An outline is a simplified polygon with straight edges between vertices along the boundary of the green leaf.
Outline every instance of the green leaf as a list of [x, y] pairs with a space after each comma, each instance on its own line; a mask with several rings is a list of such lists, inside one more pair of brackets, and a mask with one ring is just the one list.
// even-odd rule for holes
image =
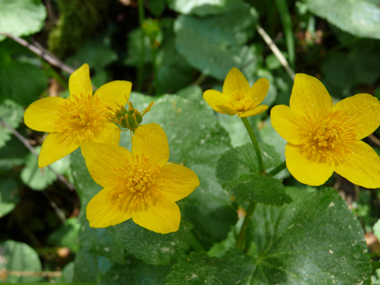
[[130, 285], [155, 284], [165, 284], [165, 279], [170, 269], [170, 267], [149, 265], [131, 256], [127, 261], [128, 266], [116, 264], [109, 269], [98, 284], [101, 285], [113, 285], [126, 284]]
[[176, 41], [176, 45], [179, 52], [191, 65], [201, 71], [203, 74], [212, 76], [218, 79], [224, 79], [230, 69], [233, 67], [241, 68], [249, 62], [254, 61], [254, 50], [244, 45], [253, 34], [255, 25], [258, 17], [254, 9], [240, 1], [234, 1], [230, 8], [223, 14], [203, 18], [199, 18], [188, 16], [183, 16], [178, 17], [175, 23]]
[[110, 46], [109, 39], [105, 38], [99, 39], [88, 39], [83, 42], [79, 47], [75, 55], [71, 56], [67, 61], [69, 65], [76, 69], [83, 65], [85, 63], [89, 64], [90, 68], [92, 68], [98, 71], [102, 71], [106, 66], [113, 62], [117, 59], [117, 54], [112, 50]]
[[185, 256], [185, 252], [189, 250], [191, 242], [191, 225], [182, 220], [179, 230], [177, 232], [168, 234], [158, 234], [141, 227], [134, 223], [131, 219], [118, 225], [107, 228], [109, 234], [113, 237], [120, 247], [124, 248], [138, 258], [143, 260], [146, 264], [161, 265], [167, 265], [173, 257], [177, 259]]
[[194, 1], [182, 0], [167, 0], [169, 7], [173, 10], [179, 13], [184, 14], [194, 14], [200, 16], [213, 15], [223, 13], [237, 0], [198, 0]]
[[[40, 0], [25, 0], [21, 1], [5, 0], [0, 1], [0, 33], [10, 33], [16, 36], [23, 36], [32, 34], [37, 32], [43, 27], [44, 21], [46, 17], [46, 11], [45, 7]], [[4, 36], [0, 36], [0, 41], [4, 39]]]
[[[21, 107], [12, 106], [8, 106], [4, 104], [0, 104], [0, 118], [6, 123], [10, 126], [15, 129], [18, 127], [21, 122], [23, 118], [23, 111]], [[11, 140], [11, 135], [12, 133], [10, 129], [0, 124], [0, 148], [4, 147], [7, 141]]]
[[[216, 161], [230, 146], [228, 136], [224, 129], [220, 126], [211, 109], [201, 98], [188, 99], [166, 95], [157, 100], [151, 111], [144, 116], [144, 124], [155, 122], [162, 126], [168, 138], [170, 153], [170, 162], [181, 163], [195, 172], [200, 180], [200, 185], [184, 202], [184, 219], [193, 224], [193, 232], [204, 247], [210, 248], [214, 242], [218, 242], [226, 238], [231, 226], [236, 223], [237, 215], [227, 192], [222, 189], [215, 176]], [[130, 99], [138, 110], [146, 108], [152, 98], [134, 93]], [[126, 147], [130, 147], [130, 136], [125, 131], [122, 135], [120, 144]]]
[[281, 206], [285, 203], [292, 203], [292, 198], [285, 193], [285, 188], [281, 181], [261, 174], [253, 173], [245, 173], [240, 175], [237, 179], [223, 184], [223, 188], [240, 200], [247, 201], [255, 201], [259, 203], [263, 203], [267, 205], [272, 205]]
[[335, 189], [331, 188], [325, 188], [316, 190], [312, 188], [307, 189], [287, 188], [287, 193], [294, 199], [293, 203], [280, 208], [259, 204], [256, 209], [251, 222], [251, 234], [257, 248], [258, 254], [256, 261], [256, 267], [252, 277], [251, 284], [352, 284], [371, 284], [371, 268], [363, 231], [358, 221]]
[[106, 229], [100, 228], [91, 228], [86, 217], [86, 209], [88, 202], [103, 188], [95, 183], [89, 173], [80, 149], [78, 149], [71, 154], [72, 170], [79, 197], [81, 202], [81, 208], [82, 210], [78, 218], [81, 224], [81, 229], [79, 233], [79, 241], [82, 247], [86, 247], [89, 253], [105, 257], [110, 260], [117, 263], [124, 263], [124, 251], [120, 249], [120, 246], [115, 242], [114, 238], [110, 236]]
[[[31, 247], [26, 244], [10, 240], [0, 244], [0, 270], [4, 269], [8, 271], [24, 271], [41, 272], [42, 270], [40, 261], [37, 253]], [[26, 276], [8, 275], [6, 281], [10, 283], [27, 283], [40, 282], [44, 280], [44, 277], [34, 276]]]
[[13, 167], [24, 164], [25, 158], [29, 152], [22, 142], [21, 142], [14, 136], [12, 136], [10, 141], [2, 148], [1, 147], [0, 156], [0, 170], [5, 171], [11, 170]]
[[163, 29], [164, 33], [163, 41], [158, 50], [156, 60], [158, 68], [158, 78], [160, 90], [159, 89], [159, 94], [170, 93], [176, 92], [178, 90], [187, 86], [191, 83], [194, 74], [194, 70], [181, 54], [179, 54], [175, 46], [175, 35], [173, 32], [173, 22], [166, 21], [167, 23], [165, 29]]
[[20, 200], [19, 191], [19, 187], [16, 181], [10, 177], [6, 177], [2, 175], [1, 174], [0, 179], [0, 217], [1, 217], [5, 215], [14, 209], [14, 208]]
[[334, 0], [306, 0], [306, 3], [309, 10], [320, 17], [324, 18], [329, 22], [337, 26], [341, 29], [354, 35], [361, 37], [365, 37], [377, 39], [380, 39], [380, 28], [379, 30], [380, 22], [380, 0], [352, 0], [348, 1]]
[[[224, 153], [219, 160], [216, 174], [218, 179], [219, 183], [223, 184], [235, 179], [244, 173], [258, 173], [259, 169], [258, 160], [254, 149], [252, 143], [248, 143], [243, 146], [232, 149]], [[264, 164], [264, 169], [266, 169], [278, 166], [282, 162], [279, 155], [273, 146], [263, 143], [259, 143], [260, 148]]]
[[71, 218], [64, 221], [66, 222], [48, 236], [48, 243], [61, 247], [66, 247], [70, 249], [71, 251], [76, 252], [79, 250], [78, 231], [79, 233], [80, 225], [76, 218]]
[[104, 257], [99, 256], [92, 254], [88, 252], [87, 248], [81, 248], [76, 255], [75, 259], [74, 272], [74, 276], [73, 280], [76, 282], [88, 282], [99, 281], [106, 272], [113, 266], [112, 262]]
[[81, 218], [82, 227], [80, 232], [79, 239], [81, 245], [87, 248], [89, 252], [96, 255], [105, 257], [113, 262], [121, 264], [125, 263], [123, 247], [119, 245], [106, 229], [100, 228], [91, 228], [84, 214], [85, 212], [84, 210]]
[[48, 78], [42, 70], [28, 63], [19, 62], [10, 58], [10, 55], [2, 56], [0, 53], [0, 100], [11, 98], [15, 102], [20, 105], [26, 107], [34, 101], [38, 99], [39, 95], [48, 87]]
[[150, 10], [153, 15], [157, 17], [159, 17], [165, 9], [165, 0], [150, 0], [149, 2]]
[[[243, 146], [235, 148], [226, 152], [219, 160], [216, 175], [223, 188], [240, 200], [247, 201], [254, 201], [265, 204], [281, 206], [285, 203], [291, 203], [292, 199], [285, 193], [283, 184], [278, 180], [258, 173], [259, 170], [257, 157], [252, 144], [247, 144]], [[259, 143], [265, 169], [278, 166], [281, 162], [279, 153], [277, 154], [274, 147], [263, 143]]]
[[167, 285], [203, 284], [248, 284], [254, 268], [254, 261], [248, 256], [235, 250], [231, 250], [225, 254], [225, 256], [220, 258], [212, 257], [202, 254], [192, 252], [186, 259], [182, 259], [178, 263], [174, 265], [172, 270], [167, 278]]
[[69, 263], [62, 269], [62, 278], [61, 280], [62, 282], [73, 283], [74, 273], [74, 268], [75, 264], [73, 261]]
[[[38, 159], [30, 152], [26, 158], [26, 164], [24, 168], [21, 173], [21, 180], [27, 185], [31, 188], [35, 190], [42, 190], [52, 183], [58, 178], [48, 167], [42, 168], [38, 168]], [[50, 167], [58, 173], [63, 174], [69, 170], [69, 165], [70, 161], [68, 155], [50, 165]], [[41, 147], [36, 147], [35, 149], [38, 154], [40, 151]]]
[[376, 82], [376, 81], [380, 75], [380, 56], [377, 51], [365, 50], [355, 50], [349, 53], [345, 52], [336, 52], [327, 57], [322, 66], [322, 71], [327, 88], [332, 95], [343, 98], [351, 94], [350, 89], [355, 86], [362, 84], [371, 85]]
[[[126, 65], [137, 66], [140, 64], [141, 51], [142, 47], [141, 42], [141, 33], [142, 33], [141, 29], [136, 29], [128, 33], [128, 40], [127, 44], [128, 48], [128, 54], [126, 59], [124, 62]], [[144, 61], [146, 63], [151, 63], [152, 61], [152, 54], [150, 45], [150, 41], [148, 37], [144, 37], [144, 50], [145, 54]]]

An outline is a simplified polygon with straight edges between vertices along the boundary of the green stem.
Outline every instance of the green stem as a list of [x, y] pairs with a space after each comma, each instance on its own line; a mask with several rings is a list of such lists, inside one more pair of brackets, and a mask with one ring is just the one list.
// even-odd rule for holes
[[152, 52], [153, 70], [154, 76], [155, 94], [158, 95], [159, 91], [160, 87], [159, 89], [158, 75], [157, 64], [156, 60], [157, 48], [152, 46], [154, 45], [152, 44], [151, 43]]
[[267, 174], [268, 177], [272, 177], [274, 176], [286, 168], [286, 163], [285, 161], [283, 162]]
[[206, 79], [207, 75], [206, 75], [202, 73], [201, 73], [197, 79], [193, 82], [193, 85], [199, 85]]
[[261, 153], [257, 140], [250, 124], [247, 118], [245, 117], [243, 117], [241, 118], [247, 130], [250, 137], [255, 150], [259, 165], [259, 173], [264, 173], [264, 166], [262, 157]]
[[145, 20], [144, 13], [144, 11], [143, 0], [138, 0], [139, 23], [140, 24], [141, 34], [141, 49], [139, 67], [138, 66], [137, 91], [141, 93], [142, 88], [144, 73], [145, 53], [145, 40], [144, 42], [145, 36], [143, 30], [143, 24]]
[[199, 253], [202, 252], [206, 252], [206, 251], [202, 245], [199, 241], [195, 236], [194, 233], [190, 232], [191, 236], [190, 237], [192, 242], [191, 245], [194, 250]]
[[252, 216], [257, 204], [254, 200], [250, 204], [245, 217], [239, 234], [237, 240], [236, 245], [236, 249], [238, 250], [242, 250], [244, 245], [245, 238], [250, 222]]

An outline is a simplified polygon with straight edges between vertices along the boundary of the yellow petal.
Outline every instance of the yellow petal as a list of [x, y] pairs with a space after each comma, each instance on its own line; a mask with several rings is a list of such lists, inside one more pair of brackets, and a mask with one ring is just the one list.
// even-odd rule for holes
[[230, 116], [234, 116], [234, 115], [238, 114], [238, 112], [231, 108], [227, 106], [221, 105], [217, 105], [216, 107], [220, 109], [222, 113], [227, 114]]
[[168, 198], [173, 201], [177, 201], [186, 197], [192, 193], [200, 184], [199, 180], [197, 176], [193, 171], [188, 168], [175, 164], [171, 163], [167, 163], [161, 170], [152, 186], [153, 188], [166, 193]]
[[246, 94], [250, 91], [250, 86], [244, 75], [236, 68], [232, 68], [227, 75], [223, 85], [223, 94], [228, 95], [226, 96], [232, 97], [232, 94], [236, 93], [238, 91], [242, 91], [243, 89]]
[[352, 97], [346, 98], [337, 103], [333, 108], [333, 111], [340, 111], [346, 115], [347, 115], [349, 119], [346, 123], [355, 125], [355, 130], [357, 135], [357, 139], [361, 139], [368, 136], [372, 133], [379, 127], [380, 123], [380, 103], [377, 98], [368, 94], [358, 94]]
[[268, 106], [264, 105], [261, 105], [254, 108], [243, 112], [238, 115], [238, 117], [247, 117], [256, 115], [260, 114], [264, 112], [268, 109]]
[[131, 218], [130, 212], [123, 209], [124, 204], [124, 200], [119, 198], [119, 193], [114, 194], [115, 190], [114, 189], [107, 187], [103, 189], [92, 198], [88, 204], [86, 210], [86, 216], [88, 220], [91, 227], [96, 228], [104, 228], [110, 226], [119, 224]]
[[38, 166], [41, 168], [46, 166], [64, 157], [69, 154], [75, 150], [79, 147], [79, 143], [75, 140], [62, 140], [61, 134], [57, 133], [50, 133], [45, 139], [43, 143], [39, 156], [38, 162]]
[[65, 101], [65, 99], [58, 97], [47, 97], [49, 98], [44, 98], [36, 101], [31, 104], [26, 110], [24, 116], [24, 121], [27, 126], [32, 129], [37, 131], [46, 132], [53, 132], [57, 131], [56, 126], [55, 128], [55, 123], [58, 118], [57, 116], [59, 105]]
[[132, 83], [128, 81], [113, 81], [103, 85], [96, 91], [94, 96], [99, 97], [105, 105], [113, 109], [120, 108], [120, 105], [124, 106], [128, 102], [132, 87]]
[[[286, 164], [289, 171], [295, 179], [304, 184], [315, 186], [321, 185], [327, 181], [332, 174], [334, 170], [334, 163], [329, 163], [331, 164], [317, 162], [310, 153], [310, 149], [308, 149], [303, 146], [299, 146], [293, 145], [288, 143], [285, 148]], [[311, 156], [311, 158], [308, 157]]]
[[305, 125], [305, 121], [302, 117], [302, 115], [298, 113], [294, 110], [284, 105], [277, 105], [271, 109], [271, 123], [273, 127], [278, 133], [282, 137], [287, 141], [295, 145], [303, 144], [309, 136], [308, 135], [308, 131]]
[[148, 157], [151, 162], [153, 166], [158, 165], [162, 167], [165, 165], [169, 158], [169, 147], [167, 137], [163, 129], [157, 124], [152, 123], [145, 125], [139, 126], [132, 138], [132, 152], [133, 156], [137, 155], [141, 156], [143, 154]]
[[115, 145], [119, 145], [120, 139], [120, 131], [118, 127], [112, 123], [108, 122], [104, 122], [104, 123], [100, 132], [93, 138], [93, 142], [98, 143], [111, 144]]
[[156, 205], [149, 205], [146, 210], [142, 210], [138, 211], [132, 213], [132, 218], [135, 223], [149, 230], [153, 231], [157, 233], [165, 234], [177, 231], [180, 224], [181, 216], [179, 208], [175, 202], [171, 201], [157, 200]]
[[211, 89], [204, 92], [203, 99], [209, 104], [211, 108], [220, 113], [227, 114], [221, 110], [217, 107], [215, 106], [220, 105], [224, 106], [227, 105], [228, 101], [229, 100], [227, 96], [216, 90]]
[[370, 188], [380, 188], [380, 159], [377, 153], [367, 144], [361, 141], [356, 141], [353, 146], [352, 153], [347, 153], [343, 156], [344, 160], [336, 166], [335, 171], [342, 176], [353, 183], [363, 187]]
[[290, 107], [295, 110], [299, 112], [307, 115], [311, 117], [316, 120], [320, 120], [331, 111], [333, 105], [331, 97], [328, 92], [324, 86], [317, 78], [303, 74], [296, 74], [291, 96], [290, 101]]
[[92, 95], [92, 87], [90, 77], [90, 73], [88, 64], [84, 64], [73, 73], [71, 75], [69, 79], [69, 86], [70, 96], [91, 95]]
[[257, 80], [249, 90], [248, 94], [256, 105], [260, 104], [264, 99], [266, 96], [269, 90], [269, 81], [265, 78], [259, 78], [261, 79]]
[[130, 152], [126, 149], [122, 147], [116, 145], [93, 143], [84, 143], [82, 146], [82, 153], [85, 159], [87, 167], [92, 177], [96, 183], [104, 187], [108, 186], [110, 184], [109, 180], [116, 180], [117, 175], [121, 175], [115, 170], [122, 169], [126, 169], [128, 164], [127, 161], [131, 161], [132, 157]]

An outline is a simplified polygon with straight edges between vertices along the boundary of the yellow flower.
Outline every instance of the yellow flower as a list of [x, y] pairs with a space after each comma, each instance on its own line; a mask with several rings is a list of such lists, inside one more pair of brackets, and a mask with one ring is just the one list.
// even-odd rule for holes
[[114, 108], [127, 103], [131, 90], [132, 84], [127, 81], [114, 81], [101, 86], [92, 96], [92, 87], [89, 72], [89, 66], [85, 63], [69, 77], [69, 85], [70, 97], [66, 99], [58, 97], [50, 97], [41, 99], [31, 104], [26, 110], [24, 116], [25, 124], [32, 129], [43, 132], [49, 132], [42, 146], [38, 162], [39, 167], [44, 167], [54, 162], [71, 153], [85, 142], [91, 141], [95, 142], [113, 144], [118, 144], [120, 140], [120, 130], [112, 123], [108, 122], [105, 114], [109, 111], [107, 107]]
[[359, 94], [342, 100], [333, 106], [332, 100], [328, 92], [318, 79], [304, 74], [296, 74], [290, 101], [290, 107], [284, 105], [276, 106], [271, 110], [272, 127], [288, 142], [285, 151], [287, 168], [296, 179], [305, 184], [317, 186], [323, 184], [335, 171], [353, 183], [368, 188], [380, 188], [380, 158], [372, 148], [361, 140], [376, 130], [380, 124], [380, 102], [374, 97], [368, 94]]
[[143, 125], [138, 128], [132, 138], [132, 149], [131, 153], [123, 147], [112, 145], [89, 143], [84, 144], [82, 148], [87, 167], [93, 179], [104, 188], [92, 198], [87, 206], [86, 215], [91, 227], [102, 228], [118, 224], [132, 218], [135, 223], [151, 231], [164, 234], [177, 231], [179, 227], [181, 216], [179, 208], [175, 202], [191, 194], [199, 184], [199, 179], [193, 171], [183, 166], [167, 162], [169, 157], [169, 148], [167, 138], [164, 131], [159, 125], [152, 123], [147, 125]]
[[216, 90], [208, 90], [204, 92], [203, 98], [215, 111], [232, 116], [238, 114], [238, 117], [247, 117], [259, 114], [265, 111], [269, 107], [265, 105], [259, 105], [264, 99], [269, 89], [269, 83], [267, 79], [263, 78], [260, 79], [251, 87], [242, 73], [237, 68], [232, 68], [227, 75], [223, 87], [223, 93]]

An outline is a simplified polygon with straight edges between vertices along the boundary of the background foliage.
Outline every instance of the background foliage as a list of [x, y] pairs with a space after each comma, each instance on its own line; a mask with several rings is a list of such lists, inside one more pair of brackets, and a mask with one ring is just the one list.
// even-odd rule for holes
[[[236, 118], [214, 113], [202, 98], [203, 91], [210, 88], [221, 90], [224, 77], [233, 66], [240, 69], [252, 85], [258, 78], [267, 77], [271, 86], [264, 105], [288, 104], [293, 82], [257, 31], [258, 24], [268, 33], [288, 61], [291, 69], [320, 78], [336, 102], [357, 93], [371, 93], [380, 99], [380, 0], [282, 0], [270, 1], [244, 0], [151, 0], [147, 1], [55, 0], [2, 0], [0, 4], [0, 32], [23, 38], [49, 57], [51, 52], [63, 62], [54, 66], [4, 34], [0, 35], [0, 227], [0, 282], [21, 283], [46, 282], [95, 282], [101, 284], [372, 284], [380, 284], [379, 259], [380, 245], [379, 190], [361, 189], [335, 174], [323, 187], [311, 188], [296, 182], [286, 170], [271, 178], [259, 175], [256, 159], [242, 122]], [[37, 159], [11, 130], [16, 130], [38, 154], [45, 135], [31, 130], [23, 124], [23, 112], [28, 105], [39, 98], [50, 96], [68, 97], [66, 65], [75, 70], [84, 63], [90, 64], [93, 85], [97, 87], [111, 80], [130, 80], [134, 85], [130, 99], [138, 110], [144, 109], [152, 100], [156, 103], [144, 119], [144, 123], [156, 122], [162, 126], [168, 137], [170, 149], [170, 161], [185, 165], [197, 174], [201, 183], [195, 192], [177, 204], [181, 207], [182, 221], [178, 232], [165, 235], [153, 233], [129, 221], [106, 229], [89, 228], [84, 211], [88, 202], [101, 188], [89, 175], [80, 150], [44, 169], [38, 169]], [[259, 139], [266, 169], [271, 169], [284, 161], [285, 141], [271, 128], [269, 111], [249, 119]], [[248, 233], [248, 240], [242, 253], [234, 249], [242, 219], [251, 199], [259, 202]], [[365, 140], [380, 154], [380, 130]], [[123, 132], [120, 145], [130, 148], [129, 132]], [[138, 5], [143, 5], [145, 20], [140, 26]], [[76, 189], [58, 179], [60, 175], [74, 185]], [[21, 272], [51, 272], [47, 274], [15, 274]]]

